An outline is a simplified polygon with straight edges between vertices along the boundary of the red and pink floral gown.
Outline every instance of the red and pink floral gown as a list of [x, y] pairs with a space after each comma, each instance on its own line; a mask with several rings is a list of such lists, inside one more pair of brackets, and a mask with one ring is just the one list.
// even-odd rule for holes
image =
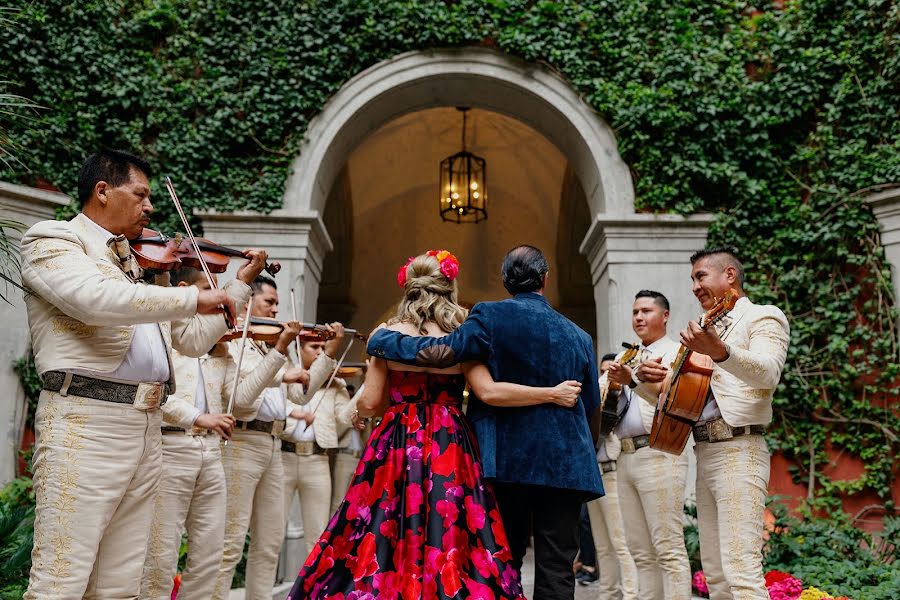
[[519, 574], [511, 565], [511, 556], [493, 491], [482, 478], [477, 445], [461, 407], [465, 381], [463, 375], [443, 375], [418, 372], [389, 371], [390, 406], [370, 438], [345, 499], [306, 560], [287, 600], [315, 599], [364, 600], [474, 599], [524, 599]]

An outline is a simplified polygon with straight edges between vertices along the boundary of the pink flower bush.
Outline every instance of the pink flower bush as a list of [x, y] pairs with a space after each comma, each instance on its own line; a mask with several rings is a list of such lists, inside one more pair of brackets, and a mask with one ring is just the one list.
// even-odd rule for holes
[[767, 586], [771, 600], [798, 600], [803, 590], [802, 582], [798, 579], [789, 575], [783, 574], [787, 576], [774, 581]]
[[704, 596], [708, 596], [709, 591], [704, 572], [701, 570], [694, 573], [692, 580], [693, 589]]

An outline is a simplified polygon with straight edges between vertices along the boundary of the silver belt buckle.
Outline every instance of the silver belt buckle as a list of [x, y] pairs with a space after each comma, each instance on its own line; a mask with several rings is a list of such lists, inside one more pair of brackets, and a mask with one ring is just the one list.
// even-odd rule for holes
[[632, 454], [636, 452], [636, 448], [634, 443], [633, 438], [625, 438], [621, 440], [621, 452], [628, 454]]
[[299, 441], [295, 443], [295, 450], [296, 454], [305, 456], [313, 454], [314, 446], [313, 447], [314, 442], [308, 441]]
[[142, 410], [155, 410], [159, 408], [162, 400], [163, 388], [163, 384], [139, 383], [133, 405], [135, 409]]
[[718, 442], [728, 440], [734, 438], [732, 429], [723, 419], [719, 418], [709, 422], [706, 424], [708, 436], [710, 442]]

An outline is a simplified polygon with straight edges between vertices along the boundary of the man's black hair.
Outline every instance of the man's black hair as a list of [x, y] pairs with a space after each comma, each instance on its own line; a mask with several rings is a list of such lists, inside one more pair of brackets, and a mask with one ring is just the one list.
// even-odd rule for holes
[[600, 363], [602, 364], [603, 362], [610, 361], [614, 361], [616, 358], [617, 354], [615, 353], [607, 353], [602, 356]]
[[262, 292], [262, 285], [268, 285], [277, 290], [277, 286], [274, 280], [266, 276], [262, 275], [258, 275], [251, 284], [251, 287], [254, 292]]
[[697, 251], [689, 258], [692, 265], [699, 260], [711, 256], [723, 256], [729, 265], [735, 267], [739, 284], [743, 287], [745, 280], [745, 273], [743, 265], [738, 256], [738, 251], [734, 246], [728, 245], [724, 245], [702, 249]]
[[175, 286], [182, 281], [188, 285], [193, 285], [195, 282], [204, 278], [204, 271], [190, 267], [182, 267], [171, 272], [170, 277], [170, 285]]
[[543, 254], [538, 248], [528, 245], [520, 245], [510, 250], [506, 255], [503, 262], [501, 272], [503, 284], [507, 291], [512, 295], [523, 293], [539, 291], [543, 287], [544, 276], [549, 270], [548, 264]]
[[78, 199], [79, 205], [82, 209], [91, 196], [96, 185], [99, 181], [104, 181], [113, 187], [118, 187], [130, 181], [132, 167], [144, 173], [148, 180], [152, 177], [152, 170], [148, 162], [138, 156], [124, 151], [104, 149], [88, 157], [82, 166], [78, 180]]
[[644, 289], [646, 290], [641, 290], [636, 294], [635, 299], [636, 300], [640, 298], [651, 298], [658, 305], [667, 311], [670, 310], [669, 300], [660, 292]]

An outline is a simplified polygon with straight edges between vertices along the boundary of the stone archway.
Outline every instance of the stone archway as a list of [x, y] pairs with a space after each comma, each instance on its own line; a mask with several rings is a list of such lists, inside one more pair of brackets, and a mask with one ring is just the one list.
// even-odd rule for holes
[[579, 248], [589, 259], [597, 313], [597, 339], [600, 353], [631, 337], [627, 309], [635, 292], [645, 286], [661, 290], [673, 299], [673, 323], [683, 322], [696, 311], [685, 282], [689, 252], [704, 244], [709, 218], [642, 215], [634, 214], [634, 190], [629, 169], [619, 155], [613, 131], [578, 95], [565, 80], [547, 68], [482, 48], [409, 52], [377, 64], [349, 79], [311, 122], [285, 189], [283, 208], [267, 216], [246, 212], [202, 215], [205, 231], [228, 244], [258, 243], [260, 230], [266, 232], [266, 246], [285, 263], [278, 285], [298, 288], [303, 319], [314, 320], [324, 256], [343, 240], [332, 240], [321, 219], [329, 194], [350, 153], [368, 135], [396, 117], [428, 108], [463, 105], [500, 113], [525, 123], [551, 141], [565, 155], [587, 201], [592, 225]]

